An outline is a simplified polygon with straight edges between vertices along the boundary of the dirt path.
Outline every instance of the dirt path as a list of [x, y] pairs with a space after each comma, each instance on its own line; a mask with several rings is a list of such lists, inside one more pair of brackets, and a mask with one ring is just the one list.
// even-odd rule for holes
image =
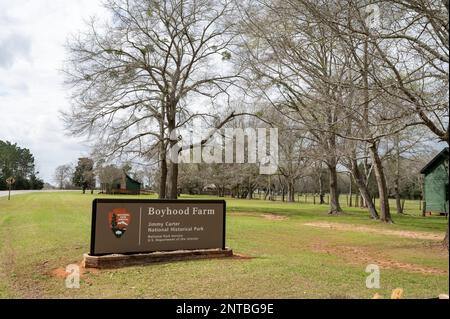
[[257, 217], [266, 219], [271, 220], [276, 220], [280, 221], [283, 220], [287, 220], [288, 218], [287, 216], [279, 215], [280, 214], [266, 213], [247, 212], [239, 211], [233, 211], [232, 210], [231, 215], [238, 216], [244, 216]]
[[348, 246], [341, 245], [337, 246], [330, 245], [322, 242], [317, 242], [312, 245], [312, 249], [317, 252], [330, 254], [338, 256], [345, 260], [346, 263], [353, 264], [375, 264], [384, 269], [398, 269], [409, 272], [444, 275], [449, 274], [447, 270], [409, 263], [397, 261], [385, 256], [379, 252], [373, 251], [362, 247]]
[[388, 235], [401, 237], [419, 239], [430, 240], [443, 241], [443, 235], [429, 232], [398, 230], [380, 229], [372, 227], [360, 225], [350, 224], [345, 224], [325, 222], [315, 222], [311, 223], [306, 223], [302, 225], [314, 227], [325, 228], [342, 231], [351, 231], [378, 234]]
[[[73, 192], [76, 190], [12, 190], [11, 192], [11, 196], [24, 194], [39, 193], [54, 193], [58, 192], [60, 193], [69, 192]], [[7, 197], [8, 195], [8, 191], [0, 191], [0, 197]]]

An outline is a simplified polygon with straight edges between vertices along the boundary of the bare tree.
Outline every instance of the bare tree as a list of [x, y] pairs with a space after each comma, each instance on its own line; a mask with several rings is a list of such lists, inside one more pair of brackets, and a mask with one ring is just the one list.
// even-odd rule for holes
[[124, 173], [124, 171], [113, 164], [108, 164], [110, 165], [104, 165], [98, 166], [97, 164], [96, 171], [100, 184], [101, 190], [106, 192], [107, 193], [111, 193], [115, 185], [113, 184], [119, 180], [121, 180]]
[[73, 169], [72, 165], [68, 164], [64, 165], [62, 165], [58, 166], [55, 170], [54, 176], [54, 180], [58, 185], [59, 189], [64, 189], [69, 182], [70, 184], [70, 180], [73, 174]]
[[[359, 65], [366, 93], [365, 103], [372, 104], [369, 92], [379, 91], [391, 97], [390, 108], [396, 110], [384, 115], [380, 122], [391, 126], [395, 123], [399, 129], [389, 131], [382, 127], [382, 133], [372, 131], [370, 135], [362, 134], [367, 143], [379, 189], [382, 220], [390, 221], [389, 205], [387, 200], [386, 179], [383, 172], [381, 160], [377, 150], [383, 136], [394, 135], [408, 126], [417, 125], [425, 125], [441, 141], [449, 142], [448, 103], [448, 2], [429, 0], [398, 1], [392, 0], [380, 1], [374, 4], [369, 1], [332, 1], [321, 4], [306, 0], [299, 0], [309, 13], [332, 30], [334, 34], [353, 47], [355, 53], [362, 52], [358, 54], [353, 54], [354, 59]], [[375, 17], [370, 16], [374, 10], [381, 14]], [[405, 123], [404, 118], [410, 119]]]
[[271, 101], [274, 107], [288, 118], [299, 123], [308, 130], [315, 145], [328, 169], [330, 177], [330, 213], [338, 213], [342, 211], [339, 201], [337, 170], [339, 159], [339, 138], [336, 134], [337, 127], [342, 111], [335, 90], [335, 84], [345, 71], [345, 62], [339, 55], [339, 46], [326, 26], [315, 23], [308, 14], [295, 5], [279, 1], [251, 1], [248, 5], [241, 8], [244, 23], [241, 31], [244, 36], [243, 46], [245, 54], [241, 63], [247, 66], [250, 72], [249, 78], [252, 83], [256, 83], [262, 94]]
[[[175, 0], [171, 1], [119, 0], [109, 0], [105, 5], [113, 17], [103, 25], [92, 21], [86, 34], [73, 38], [69, 44], [70, 57], [67, 69], [67, 82], [73, 86], [73, 109], [64, 116], [73, 134], [93, 134], [107, 148], [106, 155], [134, 154], [138, 156], [156, 154], [160, 162], [161, 173], [160, 182], [160, 197], [177, 198], [178, 163], [167, 161], [167, 149], [174, 146], [178, 141], [171, 133], [198, 117], [212, 117], [212, 113], [200, 111], [194, 104], [217, 100], [234, 81], [236, 75], [224, 67], [211, 67], [231, 59], [229, 48], [234, 37], [226, 18], [233, 8], [229, 2], [212, 0], [194, 1]], [[168, 175], [166, 192], [166, 169]]]
[[298, 130], [294, 131], [288, 128], [282, 129], [279, 134], [280, 144], [280, 151], [279, 168], [278, 166], [279, 174], [282, 176], [287, 187], [287, 196], [289, 202], [295, 202], [295, 185], [297, 180], [302, 177], [305, 176], [307, 165], [311, 163], [307, 150], [310, 143], [310, 141], [302, 136], [302, 132]]

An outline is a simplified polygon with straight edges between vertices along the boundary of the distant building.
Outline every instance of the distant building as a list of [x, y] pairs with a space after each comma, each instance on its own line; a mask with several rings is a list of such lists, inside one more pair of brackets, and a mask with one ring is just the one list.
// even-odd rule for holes
[[448, 176], [449, 168], [449, 149], [448, 147], [444, 149], [429, 162], [420, 172], [424, 175], [423, 184], [423, 197], [424, 201], [423, 212], [438, 212], [442, 214], [448, 213], [449, 209], [449, 192], [448, 183], [449, 174]]
[[116, 178], [111, 184], [102, 184], [102, 192], [109, 194], [120, 194], [139, 195], [141, 190], [141, 183], [133, 179], [128, 175], [124, 171], [121, 177]]

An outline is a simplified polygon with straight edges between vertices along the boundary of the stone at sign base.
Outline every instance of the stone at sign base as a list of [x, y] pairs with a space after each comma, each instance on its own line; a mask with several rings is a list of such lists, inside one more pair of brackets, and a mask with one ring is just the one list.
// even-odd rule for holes
[[225, 249], [215, 249], [193, 250], [174, 251], [164, 252], [158, 252], [139, 254], [119, 254], [99, 256], [92, 256], [88, 254], [84, 254], [83, 259], [83, 266], [86, 268], [114, 268], [139, 265], [144, 265], [153, 263], [164, 262], [188, 260], [199, 259], [216, 258], [233, 257], [233, 251], [229, 248]]

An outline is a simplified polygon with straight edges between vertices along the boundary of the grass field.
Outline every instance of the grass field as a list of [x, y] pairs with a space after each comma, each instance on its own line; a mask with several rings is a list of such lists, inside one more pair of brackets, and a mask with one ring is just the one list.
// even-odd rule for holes
[[[111, 270], [85, 270], [82, 275], [80, 289], [66, 289], [64, 282], [64, 270], [67, 264], [80, 263], [83, 253], [89, 252], [91, 204], [94, 197], [109, 197], [74, 193], [41, 193], [14, 196], [11, 201], [0, 197], [0, 298], [238, 298], [371, 298], [376, 292], [387, 298], [394, 288], [404, 288], [404, 298], [434, 298], [449, 291], [448, 253], [441, 245], [447, 223], [445, 218], [437, 216], [420, 217], [418, 202], [406, 202], [407, 216], [394, 216], [395, 225], [387, 225], [369, 220], [367, 212], [357, 208], [346, 208], [345, 214], [338, 216], [327, 216], [327, 206], [307, 204], [227, 199], [228, 214], [227, 225], [227, 244], [242, 258], [165, 263]], [[365, 268], [368, 264], [378, 264], [381, 269], [381, 289], [367, 289]]]

